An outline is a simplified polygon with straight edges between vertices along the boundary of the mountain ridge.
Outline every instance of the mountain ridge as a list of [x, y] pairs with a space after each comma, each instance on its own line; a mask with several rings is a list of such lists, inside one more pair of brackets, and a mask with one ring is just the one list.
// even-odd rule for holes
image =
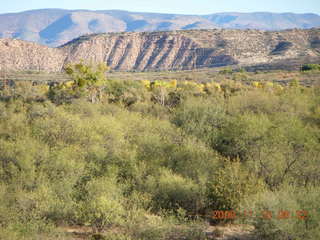
[[297, 28], [308, 29], [315, 27], [320, 27], [320, 16], [313, 13], [298, 14], [292, 13], [278, 13], [262, 12], [246, 13], [230, 12], [201, 15], [183, 14], [158, 13], [133, 12], [121, 10], [90, 10], [82, 9], [74, 10], [60, 9], [44, 9], [24, 11], [24, 12], [0, 14], [0, 38], [12, 38], [31, 41], [53, 47], [57, 47], [66, 43], [73, 39], [86, 34], [112, 32], [142, 32], [165, 31], [181, 30], [200, 29], [217, 29], [221, 28], [232, 29], [253, 29], [273, 31]]
[[246, 30], [215, 29], [213, 30], [185, 30], [154, 32], [138, 32], [110, 33], [85, 35], [75, 39], [57, 48], [53, 48], [32, 42], [14, 39], [0, 39], [0, 70], [17, 71], [30, 70], [56, 72], [62, 71], [65, 64], [72, 62], [78, 62], [82, 60], [86, 62], [106, 62], [112, 69], [120, 71], [130, 71], [181, 70], [227, 66], [233, 65], [239, 67], [257, 65], [288, 65], [292, 60], [296, 65], [320, 60], [320, 29], [301, 30], [297, 29], [271, 32], [272, 31]]

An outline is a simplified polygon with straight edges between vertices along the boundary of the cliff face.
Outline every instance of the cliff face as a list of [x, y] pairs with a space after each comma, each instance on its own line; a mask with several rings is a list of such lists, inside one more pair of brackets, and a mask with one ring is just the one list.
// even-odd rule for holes
[[2, 68], [17, 70], [25, 70], [29, 69], [51, 71], [60, 71], [65, 63], [72, 62], [77, 62], [83, 59], [88, 62], [105, 62], [112, 68], [118, 70], [157, 70], [188, 69], [234, 65], [271, 64], [278, 61], [287, 61], [292, 59], [304, 61], [320, 57], [320, 30], [313, 29], [311, 30], [292, 30], [277, 32], [270, 32], [254, 30], [200, 30], [165, 32], [143, 33], [115, 33], [84, 36], [74, 40], [58, 48], [49, 48], [32, 43], [15, 40], [0, 40], [0, 62]]
[[230, 56], [225, 56], [217, 52], [215, 48], [206, 48], [202, 47], [201, 43], [198, 43], [193, 39], [182, 33], [131, 33], [129, 34], [116, 34], [102, 35], [90, 38], [90, 39], [69, 44], [61, 48], [68, 53], [66, 62], [75, 62], [85, 58], [88, 61], [99, 62], [104, 61], [112, 68], [118, 70], [144, 70], [167, 69], [190, 69], [205, 66], [216, 66], [233, 64], [237, 62]]

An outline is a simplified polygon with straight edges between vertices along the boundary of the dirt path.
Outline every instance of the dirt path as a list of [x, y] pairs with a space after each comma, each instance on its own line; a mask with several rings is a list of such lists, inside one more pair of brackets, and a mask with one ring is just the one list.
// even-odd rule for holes
[[[254, 238], [252, 233], [254, 229], [252, 226], [244, 225], [225, 225], [223, 226], [211, 226], [206, 230], [206, 234], [208, 237], [208, 239], [217, 240], [258, 240]], [[72, 227], [61, 227], [61, 231], [65, 233], [69, 238], [70, 236], [70, 240], [89, 240], [92, 233], [92, 229], [88, 227], [84, 227], [74, 226]]]
[[206, 231], [207, 236], [211, 239], [218, 240], [256, 240], [252, 234], [254, 229], [252, 226], [244, 225], [227, 225], [225, 226], [210, 226]]

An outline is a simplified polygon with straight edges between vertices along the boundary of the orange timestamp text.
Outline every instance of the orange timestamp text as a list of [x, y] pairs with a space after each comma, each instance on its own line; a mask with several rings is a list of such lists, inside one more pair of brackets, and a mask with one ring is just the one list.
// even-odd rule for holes
[[267, 220], [276, 219], [282, 220], [296, 218], [296, 219], [305, 220], [308, 218], [309, 214], [310, 213], [306, 210], [288, 211], [290, 210], [280, 210], [276, 212], [272, 211], [266, 210], [260, 212], [256, 212], [249, 210], [245, 210], [241, 212], [237, 212], [232, 210], [227, 211], [223, 210], [214, 210], [216, 211], [212, 211], [211, 219], [212, 218], [216, 220], [233, 220], [239, 218], [254, 218], [259, 217]]

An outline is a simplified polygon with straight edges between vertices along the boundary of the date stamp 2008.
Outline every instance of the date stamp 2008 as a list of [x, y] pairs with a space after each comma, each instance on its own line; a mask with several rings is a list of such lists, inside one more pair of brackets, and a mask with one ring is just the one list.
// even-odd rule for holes
[[226, 219], [233, 220], [239, 218], [255, 218], [259, 217], [267, 220], [270, 220], [274, 218], [280, 220], [290, 219], [294, 218], [302, 220], [306, 220], [309, 216], [309, 212], [305, 210], [290, 211], [286, 210], [280, 210], [276, 212], [266, 210], [259, 212], [254, 212], [250, 210], [245, 210], [241, 212], [237, 212], [232, 210], [231, 211], [227, 211], [216, 210], [212, 212], [212, 214], [211, 219], [222, 220], [228, 220]]

